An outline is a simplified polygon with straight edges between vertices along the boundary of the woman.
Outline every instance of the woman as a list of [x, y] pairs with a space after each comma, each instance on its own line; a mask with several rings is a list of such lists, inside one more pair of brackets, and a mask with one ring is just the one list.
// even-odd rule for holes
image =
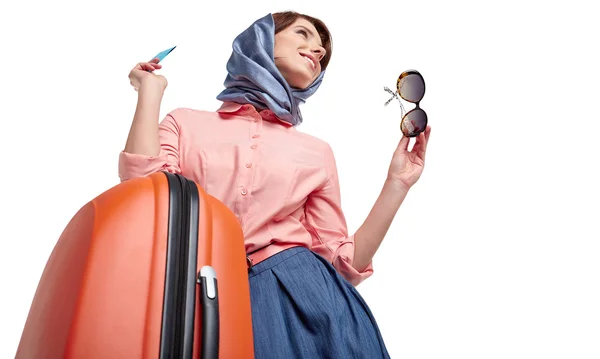
[[364, 223], [354, 235], [348, 235], [340, 199], [340, 191], [335, 160], [330, 145], [295, 129], [302, 119], [298, 106], [316, 91], [322, 80], [331, 55], [331, 37], [325, 25], [317, 19], [293, 12], [268, 15], [258, 20], [235, 39], [224, 90], [216, 97], [224, 103], [217, 111], [203, 111], [180, 108], [171, 112], [158, 124], [160, 101], [168, 82], [153, 71], [162, 67], [154, 61], [137, 64], [130, 74], [131, 83], [138, 92], [138, 104], [124, 151], [119, 155], [120, 180], [147, 175], [160, 170], [180, 173], [196, 181], [210, 194], [224, 203], [234, 212], [243, 228], [249, 260], [249, 275], [256, 358], [389, 358], [376, 323], [368, 307], [354, 287], [373, 273], [371, 261], [408, 190], [421, 176], [430, 128], [418, 137], [411, 153], [406, 150], [410, 139], [403, 137], [394, 155], [381, 194]]

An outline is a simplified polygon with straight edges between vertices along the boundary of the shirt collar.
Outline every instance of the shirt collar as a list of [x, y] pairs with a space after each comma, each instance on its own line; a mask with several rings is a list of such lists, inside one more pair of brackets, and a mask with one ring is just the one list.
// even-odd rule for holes
[[218, 113], [243, 116], [254, 119], [255, 118], [261, 118], [265, 120], [278, 123], [288, 127], [294, 126], [288, 122], [284, 121], [279, 118], [271, 111], [267, 109], [260, 110], [256, 108], [251, 104], [242, 104], [228, 101], [224, 101], [220, 107], [217, 111]]

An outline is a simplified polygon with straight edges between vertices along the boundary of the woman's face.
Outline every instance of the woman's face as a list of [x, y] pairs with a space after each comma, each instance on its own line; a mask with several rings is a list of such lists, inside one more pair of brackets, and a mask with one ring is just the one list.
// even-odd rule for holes
[[299, 89], [304, 89], [311, 85], [321, 72], [321, 67], [320, 62], [325, 54], [325, 50], [322, 46], [321, 40], [315, 27], [308, 21], [302, 18], [298, 18], [293, 24], [275, 35], [274, 59], [277, 67], [290, 86]]

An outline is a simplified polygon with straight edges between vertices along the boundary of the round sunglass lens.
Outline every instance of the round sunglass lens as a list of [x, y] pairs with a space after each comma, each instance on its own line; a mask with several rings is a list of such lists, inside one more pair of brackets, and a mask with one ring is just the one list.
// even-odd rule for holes
[[421, 101], [424, 95], [425, 91], [425, 84], [423, 79], [421, 75], [417, 73], [413, 72], [409, 72], [402, 75], [399, 81], [398, 87], [398, 91], [401, 97], [407, 101], [415, 103]]
[[427, 125], [427, 116], [425, 112], [421, 109], [415, 109], [408, 112], [404, 117], [401, 123], [401, 129], [404, 135], [408, 137], [416, 137], [420, 133], [424, 131]]

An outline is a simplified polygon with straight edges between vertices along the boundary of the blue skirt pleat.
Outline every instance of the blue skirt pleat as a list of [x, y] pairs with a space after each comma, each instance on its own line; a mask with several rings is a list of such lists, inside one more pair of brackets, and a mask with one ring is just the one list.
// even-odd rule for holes
[[255, 359], [321, 358], [344, 359], [365, 359], [390, 358], [375, 320], [369, 308], [357, 290], [345, 279], [324, 258], [304, 247], [295, 247], [283, 251], [255, 265], [249, 272], [255, 354]]

